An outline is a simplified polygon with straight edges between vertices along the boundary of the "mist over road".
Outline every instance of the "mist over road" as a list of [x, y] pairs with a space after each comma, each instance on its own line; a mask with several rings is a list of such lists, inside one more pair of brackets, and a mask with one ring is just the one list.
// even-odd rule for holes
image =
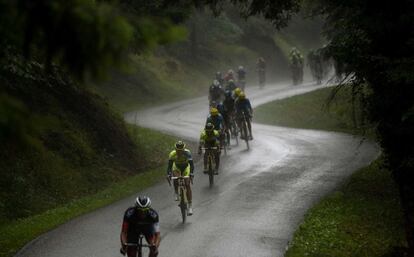
[[[379, 152], [377, 145], [368, 141], [361, 142], [359, 137], [339, 133], [287, 128], [257, 124], [253, 124], [254, 140], [250, 142], [251, 149], [247, 151], [244, 142], [231, 149], [227, 156], [222, 156], [221, 170], [213, 188], [209, 188], [207, 175], [202, 174], [202, 164], [197, 162], [195, 181], [193, 187], [193, 199], [194, 215], [188, 218], [186, 224], [182, 224], [177, 203], [173, 199], [173, 191], [166, 182], [158, 184], [140, 193], [150, 196], [154, 207], [160, 214], [162, 240], [159, 256], [178, 257], [253, 256], [257, 257], [282, 256], [291, 237], [309, 207], [324, 195], [333, 189], [354, 171], [375, 159]], [[111, 205], [75, 219], [44, 235], [24, 248], [17, 256], [46, 257], [52, 256], [59, 257], [88, 256], [110, 257], [119, 256], [119, 235], [123, 213], [127, 207], [133, 203], [135, 195]], [[125, 115], [126, 121], [169, 133], [188, 140], [197, 141], [208, 112], [207, 98], [203, 97], [161, 106], [138, 112], [132, 112]], [[247, 95], [255, 106], [277, 99], [307, 92], [322, 87], [309, 84], [294, 87], [287, 85], [279, 84], [259, 90], [257, 87], [247, 88]], [[165, 153], [166, 162], [169, 153]]]

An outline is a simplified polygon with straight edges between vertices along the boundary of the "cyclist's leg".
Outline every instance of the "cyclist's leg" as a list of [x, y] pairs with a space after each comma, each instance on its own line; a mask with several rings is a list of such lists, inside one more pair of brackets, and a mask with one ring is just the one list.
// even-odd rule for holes
[[202, 158], [204, 158], [203, 162], [204, 166], [204, 172], [208, 171], [207, 170], [207, 159], [208, 155], [207, 154], [207, 150], [205, 150], [204, 153], [204, 157]]
[[214, 154], [215, 156], [215, 172], [218, 173], [219, 166], [220, 162], [220, 151], [218, 150], [216, 150]]
[[[185, 182], [187, 197], [188, 202], [191, 204], [192, 202], [192, 194], [191, 187], [190, 178], [185, 178]], [[190, 165], [187, 165], [187, 166], [183, 172], [182, 171], [183, 176], [190, 176]]]
[[252, 134], [251, 118], [250, 114], [246, 119], [249, 132], [249, 135], [251, 139], [253, 139]]
[[[145, 235], [145, 238], [148, 244], [153, 245], [155, 245], [156, 236], [155, 233], [152, 233]], [[157, 257], [158, 255], [158, 249], [154, 247], [151, 247], [149, 253], [148, 257]]]
[[[127, 239], [128, 237], [127, 243], [132, 244], [137, 244], [138, 242], [138, 237], [139, 233], [133, 232], [128, 232]], [[137, 253], [137, 246], [127, 246], [127, 256], [130, 257], [136, 257]]]
[[[176, 177], [180, 176], [181, 174], [180, 170], [178, 168], [175, 164], [174, 162], [173, 167], [173, 176]], [[174, 190], [175, 194], [178, 195], [178, 182], [175, 178], [175, 180], [173, 180]]]

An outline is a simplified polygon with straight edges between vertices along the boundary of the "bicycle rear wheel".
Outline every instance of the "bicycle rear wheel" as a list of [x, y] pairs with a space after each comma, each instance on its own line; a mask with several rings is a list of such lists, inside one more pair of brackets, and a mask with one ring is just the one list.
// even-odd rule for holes
[[244, 141], [246, 142], [247, 149], [249, 149], [249, 140], [248, 136], [246, 120], [244, 120], [243, 123], [243, 129], [242, 127], [243, 133], [242, 131]]
[[185, 193], [183, 189], [181, 189], [180, 192], [180, 209], [182, 217], [182, 222], [185, 223], [187, 214], [187, 204], [185, 198]]

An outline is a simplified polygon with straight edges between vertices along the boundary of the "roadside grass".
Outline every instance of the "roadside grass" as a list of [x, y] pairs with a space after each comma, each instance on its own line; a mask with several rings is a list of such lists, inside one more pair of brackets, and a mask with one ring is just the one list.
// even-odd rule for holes
[[[393, 255], [406, 246], [402, 211], [400, 206], [398, 192], [390, 172], [385, 166], [381, 157], [368, 166], [355, 172], [343, 186], [323, 199], [311, 209], [307, 213], [303, 222], [296, 231], [285, 255], [287, 257], [301, 257], [305, 256], [318, 257], [333, 256], [337, 257], [354, 256], [368, 256], [372, 257], [389, 256], [401, 256]], [[354, 111], [351, 100], [351, 90], [347, 88], [342, 89], [327, 109], [326, 102], [334, 88], [324, 88], [306, 94], [295, 96], [266, 104], [255, 109], [255, 121], [268, 124], [298, 128], [313, 129], [343, 132], [358, 135], [363, 134], [367, 137], [375, 139], [373, 124], [363, 123], [361, 106], [356, 102]]]
[[384, 168], [381, 158], [366, 167], [361, 169], [352, 175], [348, 182], [339, 190], [325, 198], [311, 209], [306, 215], [304, 221], [297, 230], [285, 257], [300, 257], [307, 256], [311, 257], [332, 256], [340, 257], [351, 256], [368, 256], [372, 257], [391, 256], [405, 246], [404, 224], [397, 189], [392, 179], [390, 171]]
[[374, 130], [371, 125], [364, 121], [363, 112], [358, 101], [355, 101], [354, 110], [351, 100], [351, 90], [347, 87], [342, 88], [337, 94], [332, 102], [328, 106], [327, 101], [333, 91], [334, 87], [329, 87], [317, 90], [301, 95], [291, 97], [277, 101], [262, 105], [255, 109], [254, 122], [288, 127], [343, 132], [358, 135], [364, 135], [370, 138], [375, 138]]
[[146, 172], [139, 171], [120, 181], [113, 184], [94, 194], [70, 201], [69, 203], [33, 216], [3, 223], [0, 227], [0, 257], [8, 257], [12, 256], [22, 247], [27, 243], [42, 234], [76, 217], [104, 206], [142, 190], [154, 184], [164, 177], [165, 173], [165, 167], [159, 165], [164, 165], [167, 155], [175, 142], [175, 138], [149, 129], [128, 125], [128, 129], [131, 136], [136, 142], [145, 162]]

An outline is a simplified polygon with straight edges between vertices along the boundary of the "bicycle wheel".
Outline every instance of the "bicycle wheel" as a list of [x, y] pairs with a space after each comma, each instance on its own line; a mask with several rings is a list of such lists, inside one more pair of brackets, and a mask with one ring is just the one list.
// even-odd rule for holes
[[187, 204], [185, 198], [185, 190], [181, 189], [180, 190], [180, 207], [182, 218], [182, 222], [185, 223], [187, 214], [186, 211], [187, 213]]
[[208, 168], [209, 182], [209, 186], [212, 187], [214, 183], [214, 176], [213, 163], [211, 154], [212, 154], [210, 149], [210, 151], [208, 157]]
[[139, 239], [137, 247], [137, 257], [142, 257], [142, 236], [140, 236]]
[[242, 125], [243, 129], [242, 127], [243, 133], [242, 131], [243, 138], [246, 143], [247, 149], [249, 149], [249, 142], [247, 128], [246, 120], [244, 120]]

